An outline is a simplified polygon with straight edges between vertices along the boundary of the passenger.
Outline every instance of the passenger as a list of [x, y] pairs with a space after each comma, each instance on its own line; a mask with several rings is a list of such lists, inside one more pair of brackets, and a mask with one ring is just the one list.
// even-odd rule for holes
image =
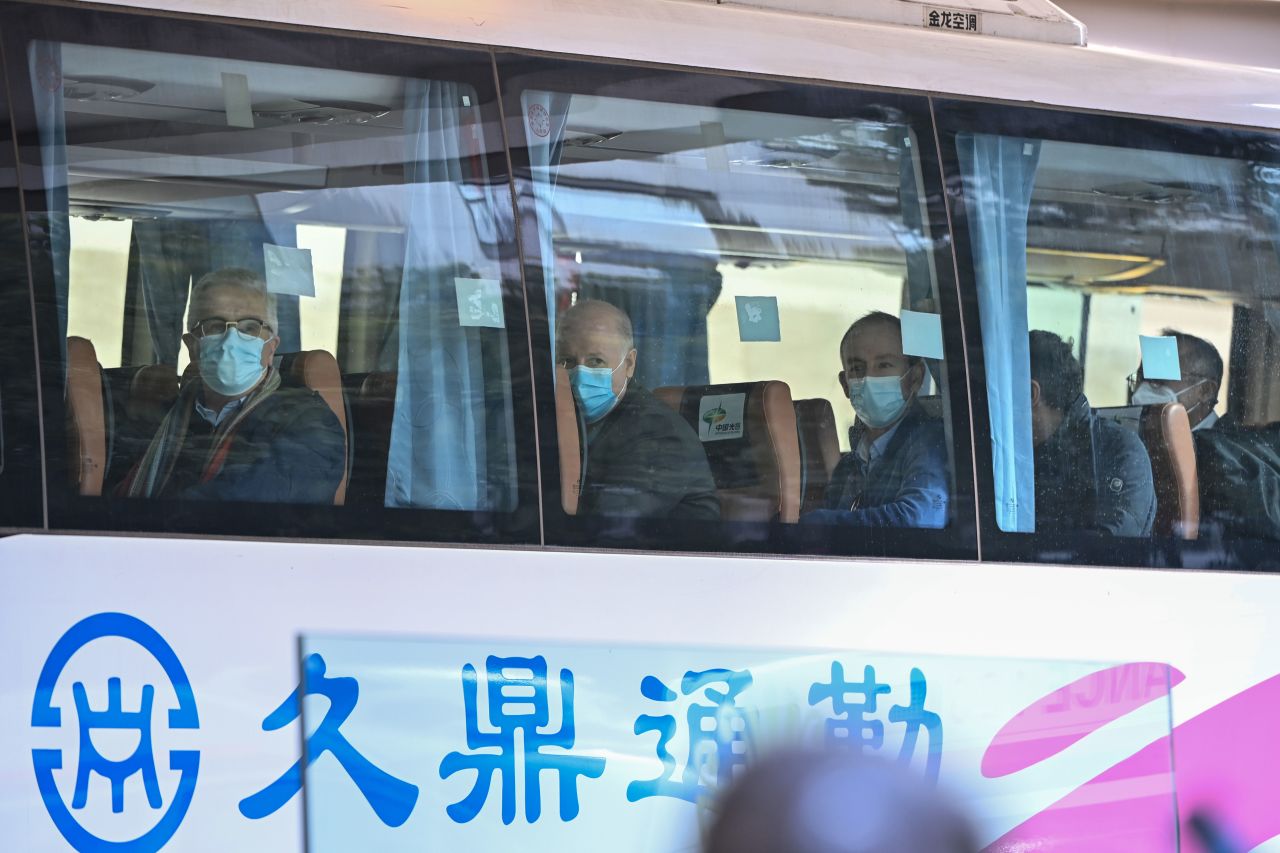
[[922, 359], [903, 355], [900, 319], [883, 312], [872, 312], [853, 323], [840, 341], [840, 381], [858, 417], [850, 432], [851, 452], [844, 455], [835, 468], [825, 494], [825, 508], [804, 514], [802, 523], [925, 528], [940, 528], [946, 525], [949, 499], [949, 483], [945, 434], [941, 420], [929, 417], [916, 400], [927, 370]]
[[975, 853], [978, 849], [973, 829], [954, 803], [909, 768], [850, 750], [815, 751], [796, 750], [776, 752], [753, 763], [715, 806], [716, 817], [705, 838], [704, 853]]
[[1210, 429], [1220, 419], [1214, 409], [1217, 403], [1223, 374], [1223, 361], [1216, 347], [1205, 339], [1167, 328], [1160, 334], [1176, 338], [1182, 378], [1178, 380], [1146, 379], [1140, 366], [1131, 379], [1130, 404], [1137, 406], [1181, 402], [1186, 410], [1192, 430]]
[[1030, 333], [1030, 361], [1036, 531], [1094, 530], [1120, 536], [1145, 536], [1151, 533], [1156, 507], [1151, 462], [1138, 435], [1107, 419], [1095, 417], [1083, 392], [1083, 372], [1068, 343], [1053, 333], [1037, 330]]
[[663, 404], [632, 379], [637, 359], [630, 319], [611, 303], [584, 299], [563, 314], [557, 328], [555, 364], [568, 370], [574, 399], [585, 423], [586, 461], [579, 511], [585, 514], [714, 520], [720, 518], [720, 505], [710, 468], [696, 433], [674, 410]]
[[262, 280], [247, 269], [227, 268], [206, 274], [191, 291], [189, 331], [182, 336], [196, 374], [185, 382], [173, 407], [169, 410], [143, 456], [120, 489], [126, 496], [298, 503], [331, 503], [344, 472], [345, 440], [341, 425], [326, 403], [310, 388], [285, 387], [271, 361], [279, 342], [273, 303]]

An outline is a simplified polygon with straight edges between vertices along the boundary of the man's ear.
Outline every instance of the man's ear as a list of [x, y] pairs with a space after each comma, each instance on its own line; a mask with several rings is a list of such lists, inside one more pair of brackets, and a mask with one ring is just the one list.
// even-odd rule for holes
[[1030, 385], [1030, 396], [1032, 409], [1034, 408], [1039, 404], [1041, 396], [1041, 388], [1039, 383], [1035, 380], [1031, 380]]
[[850, 397], [846, 371], [841, 370], [838, 375], [839, 384], [843, 394], [848, 398]]
[[196, 336], [189, 332], [182, 334], [181, 340], [187, 349], [190, 361], [194, 363], [198, 362], [199, 340]]
[[262, 367], [270, 367], [275, 353], [280, 343], [278, 334], [264, 344], [261, 360]]
[[906, 389], [908, 393], [904, 393], [904, 397], [909, 397], [916, 394], [923, 385], [924, 375], [927, 368], [923, 359], [920, 359], [909, 369], [906, 375], [908, 388]]
[[628, 379], [634, 376], [638, 356], [636, 348], [632, 348], [628, 353], [624, 360], [625, 370], [625, 374]]

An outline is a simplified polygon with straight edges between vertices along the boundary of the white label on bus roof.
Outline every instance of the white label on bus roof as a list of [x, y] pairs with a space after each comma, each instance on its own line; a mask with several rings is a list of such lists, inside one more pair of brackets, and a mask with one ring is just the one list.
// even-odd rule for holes
[[981, 23], [982, 13], [965, 10], [960, 10], [943, 7], [927, 6], [923, 10], [923, 19], [925, 27], [961, 32], [980, 33], [982, 29]]

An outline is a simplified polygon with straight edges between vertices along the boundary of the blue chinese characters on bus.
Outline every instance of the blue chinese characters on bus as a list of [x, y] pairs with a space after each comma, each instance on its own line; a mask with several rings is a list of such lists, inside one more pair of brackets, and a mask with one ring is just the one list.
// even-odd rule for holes
[[[861, 751], [882, 749], [884, 740], [884, 723], [872, 716], [877, 712], [877, 697], [890, 692], [890, 686], [876, 681], [875, 668], [869, 664], [864, 667], [862, 682], [846, 682], [843, 665], [838, 661], [832, 661], [830, 682], [817, 682], [810, 687], [808, 699], [810, 705], [817, 705], [829, 699], [834, 716], [824, 722], [827, 746], [855, 749]], [[926, 773], [935, 782], [938, 777], [943, 739], [941, 719], [938, 714], [924, 709], [927, 682], [920, 669], [913, 667], [910, 674], [910, 702], [908, 706], [894, 705], [888, 712], [889, 722], [907, 724], [899, 754], [899, 761], [904, 764], [911, 764], [921, 727], [925, 729], [929, 737]], [[850, 701], [849, 695], [861, 696], [861, 701]]]
[[[486, 659], [485, 679], [490, 731], [481, 731], [478, 708], [479, 675], [470, 662], [461, 669], [468, 753], [454, 751], [446, 755], [440, 765], [440, 778], [447, 779], [461, 770], [475, 770], [477, 775], [471, 792], [460, 801], [447, 807], [448, 816], [457, 823], [473, 821], [485, 804], [495, 773], [501, 777], [501, 819], [507, 825], [515, 819], [516, 733], [521, 733], [524, 776], [525, 819], [536, 823], [541, 813], [540, 774], [550, 770], [558, 774], [560, 819], [572, 821], [579, 812], [577, 777], [598, 778], [604, 773], [605, 759], [543, 750], [547, 748], [572, 750], [575, 740], [573, 672], [560, 669], [561, 727], [555, 732], [544, 732], [550, 721], [550, 704], [547, 663], [544, 657], [490, 657]], [[475, 750], [498, 748], [496, 753]]]
[[[81, 853], [110, 850], [119, 853], [154, 853], [172, 838], [186, 814], [194, 794], [200, 758], [198, 750], [169, 750], [167, 768], [179, 773], [178, 783], [166, 809], [159, 782], [153, 736], [156, 689], [154, 683], [129, 684], [129, 694], [138, 696], [136, 706], [125, 699], [125, 679], [113, 674], [105, 679], [106, 701], [100, 704], [90, 699], [90, 688], [100, 688], [78, 680], [71, 684], [79, 737], [72, 800], [69, 810], [56, 784], [53, 771], [64, 768], [64, 753], [57, 749], [33, 749], [32, 758], [41, 799], [60, 833], [73, 848]], [[34, 697], [31, 724], [37, 728], [62, 728], [62, 709], [53, 703], [59, 678], [74, 654], [101, 639], [120, 638], [132, 641], [158, 663], [178, 703], [164, 718], [169, 730], [198, 729], [199, 723], [194, 695], [187, 674], [173, 650], [158, 632], [137, 618], [121, 613], [100, 613], [78, 622], [58, 640], [41, 670]], [[131, 840], [103, 839], [84, 827], [74, 813], [85, 810], [90, 801], [91, 777], [96, 774], [108, 782], [112, 815], [142, 809], [159, 813], [150, 829]], [[93, 731], [137, 732], [137, 746], [125, 758], [115, 759], [103, 755], [94, 744]], [[126, 802], [126, 781], [140, 776], [142, 802]]]
[[[634, 733], [658, 732], [657, 753], [663, 765], [663, 775], [651, 780], [632, 781], [628, 786], [627, 799], [632, 802], [648, 797], [667, 796], [694, 802], [715, 789], [704, 781], [709, 772], [714, 774], [715, 787], [727, 785], [746, 763], [749, 724], [746, 712], [736, 705], [737, 697], [754, 683], [748, 670], [712, 669], [698, 672], [686, 672], [680, 683], [682, 695], [689, 696], [701, 689], [711, 704], [693, 703], [687, 710], [688, 750], [684, 771], [678, 781], [675, 777], [677, 760], [668, 748], [677, 731], [677, 720], [674, 714], [655, 715], [642, 714], [635, 720]], [[640, 693], [651, 701], [668, 703], [677, 701], [677, 694], [652, 674], [641, 681]]]
[[[313, 653], [305, 659], [302, 685], [266, 717], [262, 725], [264, 731], [275, 731], [301, 717], [301, 699], [307, 695], [323, 696], [329, 700], [329, 706], [314, 732], [306, 738], [305, 767], [326, 753], [330, 753], [347, 774], [378, 817], [387, 826], [398, 827], [410, 817], [418, 797], [418, 787], [384, 772], [358, 751], [340, 731], [340, 727], [351, 715], [358, 701], [359, 687], [357, 680], [351, 677], [331, 677], [326, 674], [326, 663], [321, 655]], [[274, 813], [299, 792], [302, 786], [304, 762], [301, 758], [266, 788], [240, 801], [239, 810], [246, 818], [259, 819]]]

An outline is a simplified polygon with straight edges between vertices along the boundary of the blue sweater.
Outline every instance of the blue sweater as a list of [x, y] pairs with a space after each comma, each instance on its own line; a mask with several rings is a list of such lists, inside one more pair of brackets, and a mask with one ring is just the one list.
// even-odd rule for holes
[[930, 418], [914, 403], [900, 422], [880, 457], [865, 464], [856, 451], [865, 429], [859, 424], [850, 431], [852, 452], [845, 454], [834, 470], [826, 492], [826, 508], [805, 514], [801, 523], [912, 528], [943, 528], [946, 524], [949, 499], [949, 480], [945, 431], [940, 420]]

